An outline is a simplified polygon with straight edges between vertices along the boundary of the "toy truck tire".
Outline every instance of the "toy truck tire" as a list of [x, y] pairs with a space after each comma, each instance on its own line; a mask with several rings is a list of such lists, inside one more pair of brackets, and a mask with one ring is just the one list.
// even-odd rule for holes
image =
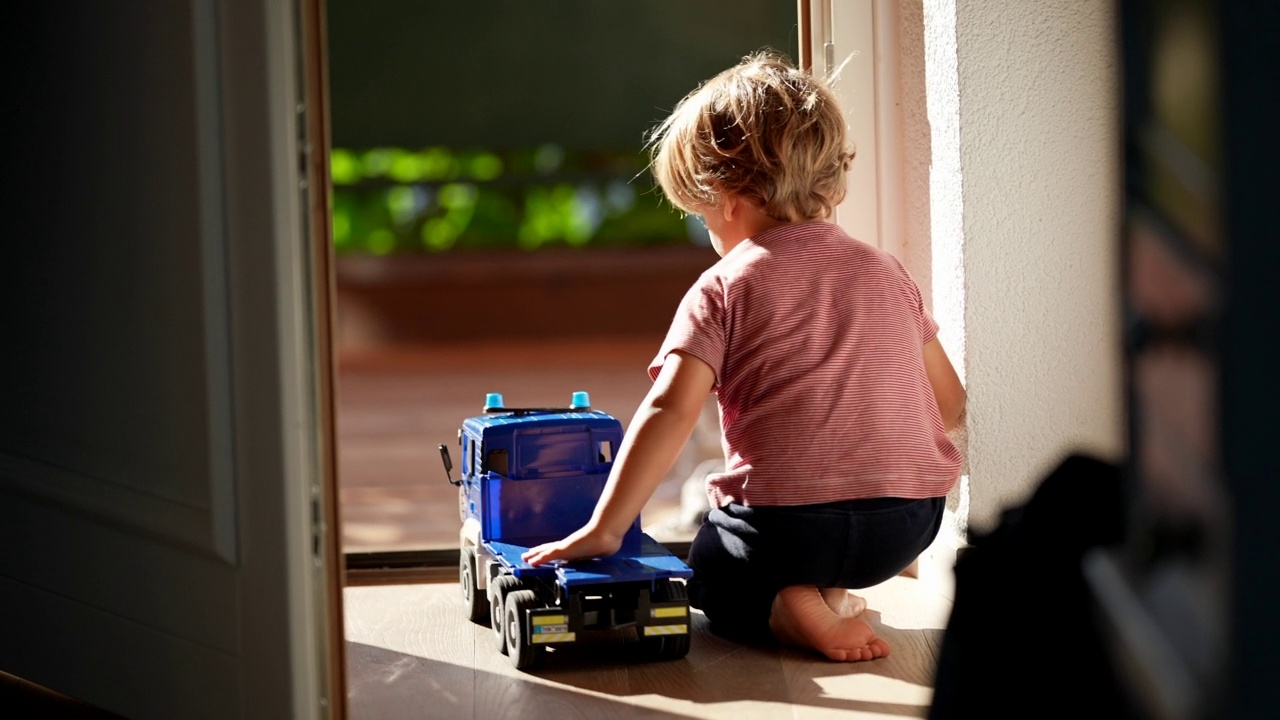
[[468, 617], [471, 622], [480, 622], [488, 618], [490, 614], [488, 600], [486, 596], [478, 590], [478, 580], [475, 549], [471, 547], [465, 547], [460, 550], [459, 577], [463, 600], [467, 607]]
[[515, 668], [521, 670], [529, 669], [539, 663], [545, 648], [531, 644], [529, 635], [527, 611], [539, 605], [535, 591], [529, 590], [515, 590], [507, 594], [505, 605], [505, 621], [504, 626], [508, 654]]
[[489, 587], [489, 604], [491, 611], [490, 622], [494, 635], [496, 646], [499, 652], [506, 653], [508, 649], [505, 625], [505, 604], [509, 593], [521, 587], [521, 581], [513, 576], [508, 574], [498, 576], [490, 580]]
[[[690, 649], [690, 634], [686, 632], [682, 634], [641, 637], [641, 643], [645, 654], [652, 658], [660, 660], [673, 660], [685, 657]], [[669, 579], [656, 580], [653, 595], [653, 600], [661, 602], [687, 599], [687, 591], [684, 585]]]

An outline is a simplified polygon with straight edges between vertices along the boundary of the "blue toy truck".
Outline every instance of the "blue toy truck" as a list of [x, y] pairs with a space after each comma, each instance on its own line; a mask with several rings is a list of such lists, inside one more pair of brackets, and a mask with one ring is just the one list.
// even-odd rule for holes
[[548, 649], [582, 642], [592, 632], [634, 628], [643, 652], [653, 659], [678, 659], [689, 651], [689, 607], [683, 579], [692, 576], [691, 568], [640, 529], [639, 519], [629, 528], [619, 552], [610, 557], [533, 567], [521, 560], [521, 553], [543, 542], [559, 540], [589, 521], [623, 437], [621, 422], [608, 414], [591, 409], [587, 392], [574, 392], [568, 408], [505, 408], [501, 394], [489, 393], [481, 415], [465, 419], [458, 433], [461, 456], [460, 479], [452, 478], [453, 464], [445, 444], [439, 447], [449, 482], [459, 487], [462, 526], [460, 534], [460, 586], [470, 621], [491, 623], [497, 647], [521, 670], [536, 666]]

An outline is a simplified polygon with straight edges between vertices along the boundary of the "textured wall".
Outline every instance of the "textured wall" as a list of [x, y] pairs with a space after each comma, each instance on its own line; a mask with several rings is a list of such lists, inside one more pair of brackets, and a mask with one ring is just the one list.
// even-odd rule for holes
[[[903, 148], [903, 225], [902, 258], [918, 284], [941, 329], [940, 339], [963, 381], [965, 373], [963, 238], [958, 129], [958, 104], [955, 61], [954, 0], [903, 0], [898, 4], [900, 65], [899, 70]], [[962, 531], [968, 518], [968, 467], [962, 469], [961, 482], [948, 499], [948, 506]], [[951, 436], [968, 458], [967, 434], [963, 428]]]
[[968, 425], [954, 436], [969, 462], [949, 505], [959, 523], [985, 529], [997, 520], [1002, 509], [1025, 498], [1048, 469], [1073, 448], [1117, 458], [1124, 442], [1118, 295], [1119, 140], [1118, 75], [1112, 0], [1056, 0], [1026, 4], [945, 0], [904, 0], [898, 5], [904, 170], [903, 257], [942, 328], [940, 337], [969, 391]]
[[[1071, 450], [1080, 449], [1116, 459], [1124, 446], [1118, 285], [1119, 141], [1118, 73], [1113, 4], [1110, 0], [1044, 0], [1034, 3], [1000, 3], [959, 0], [954, 6], [959, 112], [959, 156], [963, 213], [963, 287], [964, 367], [969, 392], [968, 439], [970, 482], [970, 524], [978, 530], [992, 526], [1004, 506], [1024, 500], [1040, 478]], [[937, 278], [939, 247], [956, 239], [937, 235], [938, 207], [934, 206], [934, 306], [951, 303]], [[945, 10], [946, 1], [926, 1]]]

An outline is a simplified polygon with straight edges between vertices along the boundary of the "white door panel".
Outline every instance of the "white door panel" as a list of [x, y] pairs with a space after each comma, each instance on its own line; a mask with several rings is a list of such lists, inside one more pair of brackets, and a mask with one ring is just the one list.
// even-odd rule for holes
[[832, 88], [840, 102], [848, 124], [849, 139], [857, 151], [848, 176], [848, 193], [836, 212], [836, 222], [852, 236], [902, 257], [902, 147], [898, 68], [898, 0], [800, 0], [802, 54], [814, 75], [831, 79]]
[[0, 593], [8, 610], [0, 616], [0, 669], [132, 718], [314, 717], [324, 714], [328, 657], [325, 554], [314, 555], [313, 496], [326, 500], [320, 471], [324, 432], [318, 415], [314, 293], [327, 290], [312, 282], [299, 107], [306, 104], [299, 70], [300, 8], [267, 0], [135, 1], [26, 8], [13, 101], [23, 142], [9, 155], [25, 181], [5, 196], [9, 240], [0, 269], [0, 327], [4, 328], [0, 392]]

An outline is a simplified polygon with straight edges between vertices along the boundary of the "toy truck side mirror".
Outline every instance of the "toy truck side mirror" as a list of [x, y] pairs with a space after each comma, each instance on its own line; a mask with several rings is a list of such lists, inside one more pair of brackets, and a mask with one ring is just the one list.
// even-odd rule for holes
[[440, 444], [439, 449], [441, 457], [446, 473], [446, 478], [450, 484], [456, 486], [461, 485], [461, 478], [455, 481], [452, 477], [451, 473], [453, 466], [448, 448], [445, 444]]

